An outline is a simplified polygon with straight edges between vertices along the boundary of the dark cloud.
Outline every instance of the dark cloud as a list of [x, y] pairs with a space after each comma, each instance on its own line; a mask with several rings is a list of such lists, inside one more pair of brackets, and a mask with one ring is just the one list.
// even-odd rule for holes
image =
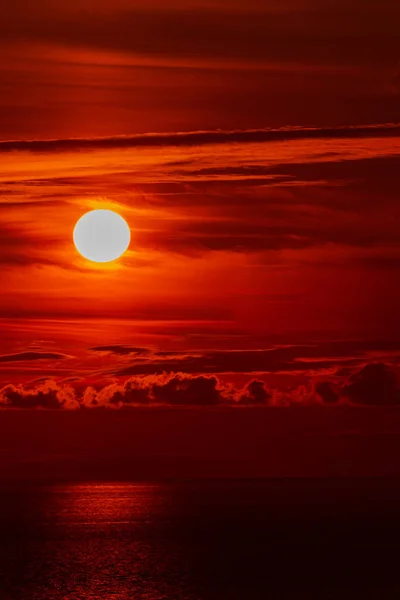
[[188, 406], [212, 406], [227, 402], [226, 390], [216, 376], [193, 376], [189, 374], [176, 373], [174, 374], [162, 374], [158, 376], [139, 377], [131, 378], [123, 384], [111, 384], [97, 392], [92, 388], [88, 388], [83, 396], [83, 407], [117, 407], [135, 405], [160, 404]]
[[222, 393], [217, 377], [198, 376], [190, 377], [178, 373], [167, 381], [155, 384], [152, 389], [152, 394], [154, 401], [167, 404], [203, 406], [214, 405], [220, 404], [223, 398]]
[[[270, 405], [274, 404], [273, 392], [269, 390], [264, 382], [252, 379], [242, 388], [224, 383], [215, 375], [193, 375], [186, 373], [164, 373], [159, 375], [133, 377], [122, 383], [115, 382], [98, 389], [90, 386], [84, 388], [79, 392], [72, 379], [58, 383], [51, 380], [40, 380], [27, 387], [8, 385], [0, 390], [0, 406], [7, 408], [64, 408], [68, 409], [85, 408], [121, 408], [126, 407], [160, 405], [197, 407], [235, 405], [251, 406]], [[284, 405], [288, 405], [289, 401], [285, 398]]]
[[317, 394], [325, 404], [333, 404], [339, 402], [339, 392], [336, 388], [335, 385], [328, 381], [322, 381], [316, 383], [315, 390]]
[[400, 383], [398, 369], [388, 364], [381, 362], [369, 363], [351, 372], [348, 368], [338, 370], [335, 374], [332, 380], [317, 381], [315, 384], [315, 394], [321, 399], [324, 404], [335, 404], [342, 401], [356, 405], [373, 406], [392, 405], [396, 405], [400, 404]]
[[400, 126], [396, 124], [358, 126], [323, 128], [289, 127], [278, 129], [267, 129], [235, 131], [201, 131], [174, 133], [141, 134], [129, 136], [108, 137], [104, 138], [35, 140], [26, 140], [4, 141], [0, 142], [0, 152], [6, 152], [20, 150], [27, 150], [31, 152], [58, 152], [91, 149], [106, 149], [167, 146], [199, 146], [209, 144], [216, 144], [268, 142], [314, 139], [359, 139], [373, 137], [379, 138], [400, 136]]
[[355, 404], [370, 405], [394, 405], [400, 403], [400, 388], [398, 374], [389, 366], [382, 363], [373, 363], [367, 365], [353, 375], [349, 379], [349, 383], [342, 388], [342, 395]]
[[251, 380], [245, 387], [243, 391], [239, 396], [238, 403], [241, 405], [264, 405], [272, 403], [273, 395], [264, 382], [256, 380]]
[[273, 396], [262, 381], [251, 381], [242, 389], [222, 383], [217, 376], [201, 375], [193, 375], [185, 373], [162, 373], [164, 374], [139, 377], [133, 377], [122, 383], [113, 383], [98, 389], [90, 386], [83, 389], [81, 395], [73, 386], [75, 382], [71, 379], [60, 383], [50, 380], [42, 380], [32, 383], [29, 387], [8, 385], [0, 390], [0, 405], [6, 408], [47, 408], [51, 409], [102, 408], [116, 408], [149, 405], [194, 406], [211, 406], [240, 404], [249, 406], [269, 404]]
[[18, 386], [8, 385], [0, 390], [0, 406], [7, 408], [31, 409], [35, 408], [52, 409], [75, 409], [79, 408], [74, 389], [67, 385], [59, 385], [51, 379], [38, 385], [32, 389], [27, 389], [22, 386]]
[[0, 356], [0, 362], [16, 362], [25, 361], [48, 360], [59, 360], [69, 358], [69, 356], [64, 354], [52, 352], [25, 351], [24, 352]]

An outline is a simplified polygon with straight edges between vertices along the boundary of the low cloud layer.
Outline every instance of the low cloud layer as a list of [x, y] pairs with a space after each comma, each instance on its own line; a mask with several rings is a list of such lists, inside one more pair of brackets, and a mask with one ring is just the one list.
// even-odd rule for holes
[[5, 408], [13, 408], [30, 409], [34, 408], [51, 409], [78, 409], [80, 405], [76, 397], [75, 390], [68, 385], [60, 385], [50, 379], [37, 385], [32, 389], [28, 389], [22, 386], [6, 385], [0, 392], [0, 403]]
[[0, 390], [0, 404], [3, 408], [80, 409], [114, 409], [139, 406], [176, 406], [199, 407], [234, 406], [260, 406], [327, 405], [346, 404], [360, 406], [387, 406], [400, 405], [400, 384], [397, 372], [391, 367], [383, 363], [370, 363], [341, 380], [320, 380], [294, 389], [280, 390], [269, 389], [263, 380], [252, 379], [242, 388], [223, 382], [215, 375], [195, 375], [179, 373], [130, 377], [124, 383], [115, 382], [98, 389], [89, 385], [80, 392], [74, 387], [74, 382], [60, 383], [51, 380], [40, 382], [33, 386], [20, 386], [7, 385]]

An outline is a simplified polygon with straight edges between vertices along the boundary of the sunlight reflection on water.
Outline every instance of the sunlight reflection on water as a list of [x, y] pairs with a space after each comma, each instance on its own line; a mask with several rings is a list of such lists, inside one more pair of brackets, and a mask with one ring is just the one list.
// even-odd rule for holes
[[55, 519], [56, 523], [61, 524], [65, 518], [65, 524], [88, 525], [101, 525], [119, 523], [143, 523], [148, 522], [165, 511], [166, 496], [165, 489], [160, 486], [148, 484], [77, 484], [66, 486], [59, 486], [54, 494], [53, 502], [48, 505], [49, 516]]
[[33, 499], [32, 521], [25, 519], [24, 540], [21, 554], [11, 573], [13, 594], [10, 598], [29, 600], [85, 600], [127, 600], [143, 598], [157, 600], [175, 597], [185, 600], [193, 600], [198, 597], [192, 594], [185, 582], [185, 571], [181, 564], [179, 548], [168, 532], [167, 511], [173, 497], [166, 486], [121, 484], [80, 484], [78, 485], [53, 486]]

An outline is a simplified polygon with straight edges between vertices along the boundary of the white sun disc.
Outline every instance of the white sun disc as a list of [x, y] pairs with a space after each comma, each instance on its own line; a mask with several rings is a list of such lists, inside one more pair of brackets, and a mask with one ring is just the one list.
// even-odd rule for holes
[[87, 259], [94, 262], [103, 263], [110, 262], [120, 257], [128, 249], [130, 242], [130, 229], [126, 221], [118, 214], [109, 210], [98, 209], [86, 213], [79, 219], [75, 226], [73, 234], [73, 241], [79, 253]]

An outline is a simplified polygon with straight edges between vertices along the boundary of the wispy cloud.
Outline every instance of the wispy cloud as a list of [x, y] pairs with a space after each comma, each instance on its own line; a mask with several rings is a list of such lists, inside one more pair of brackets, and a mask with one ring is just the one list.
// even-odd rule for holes
[[396, 137], [400, 137], [400, 124], [395, 123], [371, 125], [324, 128], [290, 127], [275, 129], [270, 128], [226, 131], [202, 131], [167, 133], [155, 133], [119, 136], [115, 137], [35, 140], [20, 140], [0, 141], [0, 152], [6, 152], [18, 150], [27, 150], [31, 152], [53, 152], [74, 151], [92, 149], [110, 149], [167, 146], [197, 146], [215, 144], [247, 143], [287, 141], [296, 140], [339, 139], [352, 139]]
[[47, 361], [52, 360], [62, 360], [70, 357], [66, 355], [61, 353], [50, 352], [28, 351], [23, 352], [5, 355], [0, 355], [0, 363], [11, 362], [25, 362], [43, 360]]

